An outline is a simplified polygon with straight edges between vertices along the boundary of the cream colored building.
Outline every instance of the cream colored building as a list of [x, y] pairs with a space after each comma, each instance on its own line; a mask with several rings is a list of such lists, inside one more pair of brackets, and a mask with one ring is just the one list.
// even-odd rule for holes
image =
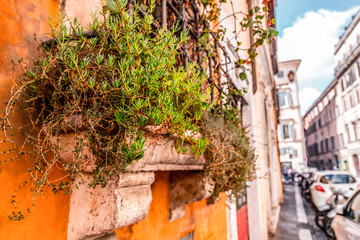
[[280, 112], [278, 128], [278, 132], [280, 156], [281, 163], [297, 171], [302, 171], [306, 165], [305, 158], [306, 158], [305, 151], [305, 141], [303, 129], [302, 117], [300, 113], [300, 107], [298, 93], [298, 84], [296, 72], [300, 64], [301, 60], [289, 60], [291, 61], [279, 62], [279, 71], [276, 77], [276, 86], [279, 105]]
[[[239, 89], [243, 88], [247, 88], [247, 93], [242, 96], [242, 100], [243, 119], [246, 125], [249, 125], [249, 131], [252, 137], [257, 157], [257, 177], [255, 181], [249, 183], [249, 187], [247, 191], [248, 222], [249, 226], [249, 240], [267, 240], [269, 235], [276, 234], [276, 230], [280, 211], [280, 203], [282, 200], [282, 187], [277, 135], [277, 102], [274, 76], [278, 71], [276, 47], [276, 41], [271, 44], [265, 44], [258, 49], [258, 55], [253, 63], [249, 68], [253, 74], [248, 74], [247, 80], [241, 81], [235, 70], [229, 71], [229, 74], [232, 78], [234, 86]], [[223, 4], [222, 14], [220, 18], [221, 25], [227, 29], [225, 37], [222, 43], [228, 54], [226, 57], [233, 60], [237, 57], [232, 49], [236, 48], [236, 42], [232, 35], [235, 30], [234, 25], [234, 19], [225, 17], [232, 13], [232, 7], [230, 3]], [[235, 12], [240, 11], [245, 12], [256, 6], [262, 6], [261, 1], [255, 0], [242, 1], [234, 2], [234, 8]], [[242, 43], [243, 48], [249, 47], [252, 42], [252, 36], [247, 31], [238, 36]], [[274, 12], [276, 1], [269, 1], [270, 17], [274, 17]], [[232, 221], [228, 234], [235, 231]], [[229, 69], [234, 68], [229, 62]], [[231, 212], [228, 216], [234, 216]], [[242, 20], [239, 17], [237, 21]], [[235, 239], [230, 237], [227, 239]]]
[[[253, 75], [251, 92], [252, 94], [250, 107], [251, 117], [251, 127], [257, 155], [257, 179], [250, 183], [247, 191], [248, 201], [249, 225], [249, 233], [250, 240], [263, 239], [268, 239], [268, 235], [276, 234], [276, 230], [279, 218], [280, 210], [280, 202], [282, 202], [282, 189], [280, 165], [278, 149], [277, 128], [277, 104], [275, 80], [274, 75], [278, 72], [278, 68], [276, 46], [275, 40], [271, 45], [265, 44], [258, 49], [258, 55], [252, 67]], [[269, 1], [270, 17], [274, 17], [274, 8], [277, 1]], [[251, 1], [252, 6], [260, 4], [259, 1]]]
[[346, 148], [346, 151], [342, 151], [340, 159], [344, 168], [349, 170], [360, 178], [360, 94], [360, 22], [360, 11], [358, 11], [339, 40], [335, 47], [335, 59], [337, 64], [335, 76], [338, 82], [337, 87], [337, 104], [336, 113], [338, 122], [338, 126], [337, 130], [339, 135], [343, 136]]

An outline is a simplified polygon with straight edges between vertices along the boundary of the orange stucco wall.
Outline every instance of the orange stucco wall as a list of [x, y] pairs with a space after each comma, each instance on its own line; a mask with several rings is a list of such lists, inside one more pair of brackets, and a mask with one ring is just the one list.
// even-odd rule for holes
[[[25, 219], [19, 222], [12, 222], [8, 220], [8, 216], [13, 210], [13, 206], [11, 202], [11, 197], [14, 193], [14, 191], [20, 184], [29, 179], [27, 169], [30, 168], [34, 159], [28, 155], [19, 158], [11, 162], [6, 163], [0, 166], [0, 239], [13, 240], [39, 240], [43, 239], [62, 240], [66, 239], [68, 216], [70, 200], [69, 196], [64, 196], [62, 193], [55, 196], [51, 191], [45, 191], [45, 197], [38, 197], [37, 201], [32, 201], [32, 194], [29, 190], [30, 185], [27, 185], [17, 193], [17, 199], [20, 210], [25, 211], [34, 202], [36, 206], [31, 209], [31, 213], [25, 215]], [[38, 37], [49, 31], [47, 20], [48, 16], [55, 16], [58, 12], [58, 1], [54, 0], [0, 0], [0, 114], [2, 114], [5, 108], [5, 103], [9, 96], [11, 88], [18, 79], [21, 72], [19, 68], [13, 75], [12, 68], [10, 63], [11, 59], [16, 60], [23, 57], [26, 63], [33, 57], [36, 57], [36, 45], [33, 36], [35, 32]], [[28, 122], [21, 112], [18, 109], [14, 119], [15, 126], [22, 126]], [[21, 146], [24, 138], [24, 130], [16, 132], [15, 138], [15, 142]], [[52, 177], [56, 178], [64, 174], [62, 171], [55, 168]], [[0, 152], [1, 152], [14, 145], [0, 143]], [[11, 155], [0, 153], [0, 162]], [[4, 139], [4, 135], [0, 132], [0, 141]]]
[[194, 240], [210, 240], [214, 239], [219, 240], [223, 240], [227, 239], [226, 202], [224, 195], [221, 195], [221, 200], [214, 204], [207, 205], [206, 200], [203, 200], [189, 204], [185, 208], [186, 212], [185, 216], [172, 222], [168, 222], [169, 210], [169, 198], [170, 174], [167, 172], [156, 172], [154, 184], [152, 186], [153, 200], [150, 207], [149, 213], [146, 218], [139, 222], [117, 230], [116, 233], [118, 237], [118, 240], [166, 240], [178, 239], [194, 230]]

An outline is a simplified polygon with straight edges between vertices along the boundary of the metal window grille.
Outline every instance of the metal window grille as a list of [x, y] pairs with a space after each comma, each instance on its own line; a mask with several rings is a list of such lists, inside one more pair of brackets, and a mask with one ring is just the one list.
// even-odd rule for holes
[[[187, 68], [189, 62], [195, 62], [199, 66], [201, 74], [207, 71], [207, 81], [212, 92], [211, 97], [211, 101], [215, 101], [217, 96], [225, 96], [228, 100], [231, 106], [238, 107], [247, 103], [241, 96], [231, 94], [231, 89], [237, 89], [231, 77], [232, 66], [238, 67], [236, 63], [231, 58], [231, 54], [224, 45], [220, 42], [218, 32], [214, 31], [209, 31], [211, 28], [210, 24], [204, 20], [204, 16], [202, 12], [207, 6], [202, 2], [194, 0], [157, 0], [154, 13], [153, 14], [156, 21], [152, 26], [156, 29], [163, 27], [171, 28], [178, 22], [180, 28], [179, 32], [187, 30], [190, 38], [188, 42], [182, 46], [179, 61], [180, 64]], [[130, 5], [134, 3], [134, 0], [129, 2]], [[146, 0], [142, 0], [144, 5]], [[222, 100], [218, 102], [222, 105]]]

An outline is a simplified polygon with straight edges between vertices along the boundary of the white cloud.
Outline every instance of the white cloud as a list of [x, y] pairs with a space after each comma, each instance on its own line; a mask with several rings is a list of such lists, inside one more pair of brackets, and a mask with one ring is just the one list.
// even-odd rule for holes
[[306, 87], [300, 91], [299, 94], [299, 99], [301, 104], [300, 109], [301, 107], [301, 113], [303, 116], [306, 111], [319, 96], [320, 96], [321, 92], [316, 89], [312, 87]]
[[[292, 27], [284, 29], [282, 36], [278, 38], [278, 53], [279, 61], [283, 61], [295, 59], [301, 59], [302, 61], [298, 70], [299, 87], [304, 96], [313, 97], [305, 92], [310, 92], [315, 93], [314, 90], [318, 92], [323, 91], [326, 86], [333, 80], [333, 76], [335, 64], [334, 57], [334, 46], [338, 41], [338, 37], [344, 32], [344, 27], [349, 21], [352, 15], [355, 14], [359, 7], [355, 7], [346, 11], [340, 12], [321, 9], [316, 12], [308, 12], [302, 17], [296, 20]], [[305, 111], [309, 105], [309, 98], [300, 97], [301, 108]]]

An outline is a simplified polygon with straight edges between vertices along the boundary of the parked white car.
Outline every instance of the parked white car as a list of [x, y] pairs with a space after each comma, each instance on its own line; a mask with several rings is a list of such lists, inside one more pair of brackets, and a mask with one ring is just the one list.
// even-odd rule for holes
[[331, 188], [340, 189], [346, 191], [350, 194], [355, 191], [360, 183], [356, 179], [351, 173], [344, 171], [323, 171], [315, 173], [313, 184], [310, 187], [312, 201], [316, 207], [318, 209], [325, 204], [327, 200], [333, 193]]
[[360, 190], [352, 196], [348, 202], [345, 207], [342, 205], [337, 206], [337, 214], [333, 220], [331, 226], [333, 230], [335, 236], [337, 240], [360, 240]]

